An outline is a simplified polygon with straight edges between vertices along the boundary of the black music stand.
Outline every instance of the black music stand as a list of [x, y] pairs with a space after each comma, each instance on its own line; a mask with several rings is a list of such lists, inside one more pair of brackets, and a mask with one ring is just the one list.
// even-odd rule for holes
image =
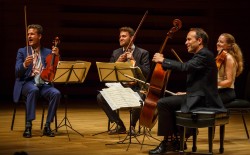
[[[82, 61], [59, 61], [58, 64], [56, 73], [53, 81], [51, 82], [56, 83], [62, 83], [66, 85], [70, 83], [83, 83], [86, 77], [91, 64], [90, 62]], [[56, 130], [60, 128], [61, 127], [66, 126], [66, 130], [68, 135], [69, 140], [70, 140], [69, 133], [67, 127], [68, 127], [83, 137], [83, 135], [74, 129], [71, 124], [67, 116], [67, 100], [66, 98], [65, 109], [65, 113], [64, 117], [61, 122], [56, 129]], [[64, 121], [64, 125], [63, 123]]]
[[[97, 67], [99, 76], [100, 82], [133, 82], [134, 80], [128, 77], [134, 77], [135, 72], [134, 69], [135, 69], [130, 62], [122, 62], [108, 63], [96, 62]], [[130, 127], [130, 131], [124, 139], [114, 144], [128, 144], [127, 151], [130, 145], [131, 144], [141, 144], [135, 135], [132, 136], [130, 133], [131, 133], [131, 129]], [[127, 107], [125, 108], [130, 108], [130, 126], [131, 128], [131, 123], [132, 107]], [[112, 104], [109, 103], [107, 97], [106, 99], [104, 95], [102, 96], [105, 98], [112, 109], [115, 110]], [[136, 139], [138, 143], [132, 143], [131, 138], [132, 140], [132, 137]], [[130, 141], [127, 143], [124, 142], [128, 140]], [[113, 144], [105, 144], [108, 145], [115, 145]], [[132, 90], [130, 87], [129, 90], [130, 88], [132, 92]]]

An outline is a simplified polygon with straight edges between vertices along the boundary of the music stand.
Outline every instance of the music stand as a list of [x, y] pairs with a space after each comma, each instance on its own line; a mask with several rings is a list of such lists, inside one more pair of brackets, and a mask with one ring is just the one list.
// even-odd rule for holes
[[[141, 88], [141, 90], [148, 90], [148, 88], [150, 84], [146, 82], [146, 79], [143, 74], [140, 68], [137, 66], [138, 67], [133, 67], [133, 72], [136, 78], [133, 77], [129, 75], [125, 74], [123, 75], [135, 81], [136, 81], [140, 82], [138, 83]], [[138, 136], [143, 135], [143, 139], [141, 143], [140, 142], [141, 146], [141, 150], [143, 145], [151, 145], [149, 144], [144, 144], [145, 137], [147, 137], [149, 139], [150, 137], [154, 139], [154, 140], [161, 141], [156, 138], [152, 136], [150, 132], [152, 130], [145, 128], [147, 127], [143, 127], [143, 131], [141, 134], [140, 131], [141, 127], [139, 127], [139, 132], [140, 134], [136, 136]], [[174, 94], [173, 92], [166, 90], [166, 92]], [[142, 102], [141, 105], [141, 109], [143, 105], [143, 104]]]
[[[91, 64], [90, 62], [82, 61], [59, 61], [57, 66], [57, 70], [56, 71], [55, 76], [52, 82], [55, 83], [61, 83], [65, 84], [74, 83], [83, 83], [86, 77]], [[65, 103], [65, 113], [64, 117], [59, 125], [58, 125], [57, 129], [59, 129], [61, 127], [66, 126], [66, 130], [68, 135], [69, 141], [70, 139], [67, 127], [68, 127], [83, 137], [83, 135], [74, 129], [71, 124], [67, 116], [67, 103]], [[64, 123], [64, 124], [61, 123], [65, 122]]]
[[[117, 62], [113, 63], [101, 62], [96, 62], [97, 67], [98, 71], [98, 75], [99, 75], [100, 82], [119, 82], [117, 81], [125, 82], [129, 82], [134, 81], [124, 76], [124, 74], [128, 74], [132, 76], [133, 76], [133, 73], [131, 69], [132, 63], [128, 62]], [[108, 132], [113, 127], [115, 123], [110, 127], [110, 121], [108, 121], [108, 129], [109, 130], [94, 134], [93, 135], [93, 136], [104, 133]], [[119, 108], [117, 111], [118, 115], [119, 113]]]
[[[100, 82], [133, 82], [134, 80], [126, 76], [127, 75], [131, 77], [134, 77], [135, 71], [134, 72], [134, 67], [132, 67], [132, 63], [128, 62], [120, 62], [110, 63], [100, 62], [96, 62], [97, 67], [99, 76]], [[132, 137], [130, 133], [131, 133], [131, 128], [130, 131], [124, 139], [114, 144], [126, 144], [125, 141], [129, 139], [127, 151], [131, 143], [132, 144], [140, 144], [139, 140], [133, 134], [133, 136], [137, 141], [139, 143], [132, 143], [131, 140]], [[131, 125], [131, 119], [132, 111], [132, 107], [130, 107], [130, 127]], [[107, 101], [113, 110], [117, 110], [112, 108], [115, 108]], [[105, 99], [107, 100], [103, 94], [102, 94]], [[113, 145], [111, 144], [105, 144], [108, 145]], [[119, 111], [119, 108], [118, 109]]]
[[133, 69], [132, 64], [133, 63], [127, 62], [120, 62], [110, 63], [100, 62], [96, 62], [97, 67], [98, 71], [98, 75], [99, 75], [100, 82], [132, 82], [133, 80], [125, 76], [124, 74], [130, 75], [130, 76], [134, 77]]

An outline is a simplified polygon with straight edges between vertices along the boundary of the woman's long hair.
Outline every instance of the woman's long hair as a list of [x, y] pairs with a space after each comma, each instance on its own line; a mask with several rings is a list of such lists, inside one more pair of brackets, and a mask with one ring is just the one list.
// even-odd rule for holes
[[224, 33], [220, 35], [223, 36], [226, 38], [226, 43], [232, 48], [229, 48], [228, 52], [235, 58], [236, 62], [237, 63], [238, 63], [237, 71], [236, 72], [236, 76], [238, 76], [242, 73], [243, 69], [243, 59], [242, 52], [240, 48], [236, 42], [235, 43], [235, 39], [231, 34], [227, 33]]

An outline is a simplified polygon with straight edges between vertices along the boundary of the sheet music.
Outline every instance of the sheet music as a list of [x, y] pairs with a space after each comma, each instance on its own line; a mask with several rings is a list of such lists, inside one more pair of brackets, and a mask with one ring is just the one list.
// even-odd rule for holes
[[110, 106], [112, 110], [116, 110], [121, 108], [130, 107], [140, 107], [140, 99], [134, 94], [135, 92], [130, 88], [112, 87], [108, 88], [106, 88], [101, 91], [100, 92]]
[[105, 83], [105, 86], [110, 87], [117, 87], [124, 88], [120, 82], [108, 82], [110, 83]]

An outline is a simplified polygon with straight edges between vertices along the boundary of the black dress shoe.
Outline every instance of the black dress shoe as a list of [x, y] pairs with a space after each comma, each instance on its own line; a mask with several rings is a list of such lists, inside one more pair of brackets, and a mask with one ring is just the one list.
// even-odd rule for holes
[[154, 149], [149, 151], [149, 154], [152, 155], [158, 155], [165, 154], [167, 151], [167, 143], [164, 141], [163, 141], [158, 145], [160, 146], [158, 146]]
[[23, 135], [24, 138], [31, 138], [32, 136], [31, 127], [26, 127], [24, 132]]
[[108, 133], [109, 135], [118, 134], [125, 134], [126, 133], [126, 129], [125, 126], [116, 125], [118, 126], [114, 129], [109, 131]]
[[51, 127], [44, 127], [43, 134], [44, 135], [50, 137], [55, 137], [55, 135], [50, 128]]

